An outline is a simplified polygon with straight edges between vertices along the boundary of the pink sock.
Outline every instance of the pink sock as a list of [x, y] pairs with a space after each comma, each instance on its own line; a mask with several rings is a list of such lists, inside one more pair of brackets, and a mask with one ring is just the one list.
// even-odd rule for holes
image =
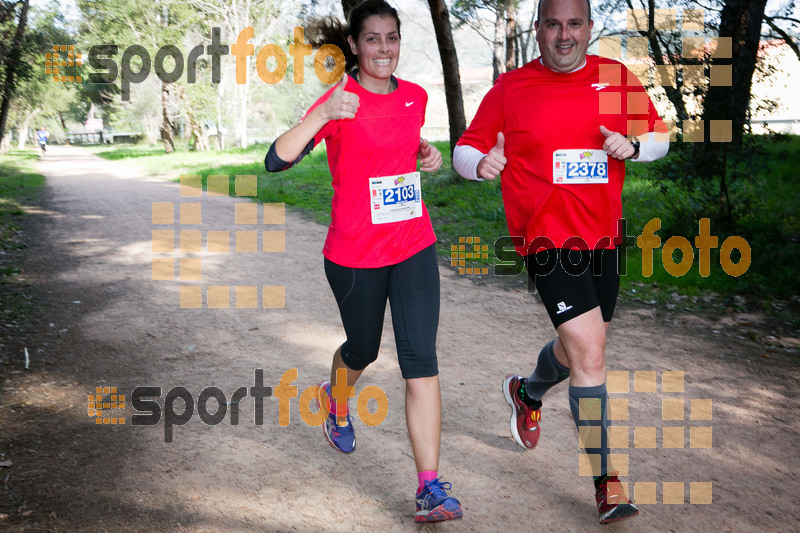
[[347, 401], [340, 403], [330, 396], [329, 397], [329, 409], [330, 413], [337, 417], [343, 418], [347, 416], [349, 411], [348, 405]]
[[343, 403], [339, 403], [334, 400], [331, 403], [331, 412], [335, 417], [343, 418], [347, 416], [349, 410], [347, 402]]
[[431, 481], [438, 478], [438, 471], [422, 471], [418, 472], [418, 476], [419, 484], [417, 494], [421, 493], [424, 488], [426, 481]]

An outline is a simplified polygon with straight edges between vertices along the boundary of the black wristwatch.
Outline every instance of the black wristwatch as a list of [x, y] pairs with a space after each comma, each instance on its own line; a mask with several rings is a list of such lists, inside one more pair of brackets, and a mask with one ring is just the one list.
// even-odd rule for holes
[[634, 149], [634, 152], [630, 159], [634, 159], [638, 157], [640, 152], [640, 141], [634, 141], [631, 143]]

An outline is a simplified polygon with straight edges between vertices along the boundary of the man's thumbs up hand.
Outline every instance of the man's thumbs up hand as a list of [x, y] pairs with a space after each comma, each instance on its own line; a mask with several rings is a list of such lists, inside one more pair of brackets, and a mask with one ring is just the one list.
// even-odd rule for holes
[[493, 180], [504, 170], [507, 160], [504, 155], [504, 136], [502, 132], [498, 132], [496, 144], [479, 163], [477, 169], [477, 173], [480, 178]]

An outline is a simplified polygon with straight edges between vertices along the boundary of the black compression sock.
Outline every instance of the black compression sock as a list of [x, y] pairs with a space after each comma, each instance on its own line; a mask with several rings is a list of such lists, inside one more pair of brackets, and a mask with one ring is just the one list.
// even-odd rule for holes
[[542, 405], [542, 401], [531, 398], [526, 392], [526, 382], [523, 381], [519, 390], [518, 395], [519, 397], [525, 404], [533, 409], [540, 409]]
[[536, 368], [533, 373], [528, 379], [526, 393], [534, 400], [540, 401], [548, 390], [569, 377], [570, 370], [559, 362], [555, 356], [554, 347], [555, 340], [552, 340], [540, 351]]

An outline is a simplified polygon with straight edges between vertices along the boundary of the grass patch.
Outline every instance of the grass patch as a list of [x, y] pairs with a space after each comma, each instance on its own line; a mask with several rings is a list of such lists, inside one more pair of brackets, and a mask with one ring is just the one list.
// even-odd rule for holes
[[20, 291], [9, 288], [16, 275], [21, 272], [20, 266], [13, 261], [13, 251], [26, 247], [21, 232], [21, 222], [25, 215], [24, 206], [34, 202], [39, 196], [45, 182], [44, 177], [34, 172], [33, 163], [39, 156], [35, 150], [13, 150], [6, 154], [0, 155], [0, 253], [0, 288], [0, 307], [5, 320], [13, 320], [16, 316], [30, 310], [30, 304]]
[[[797, 209], [800, 204], [800, 188], [795, 177], [795, 170], [800, 164], [800, 136], [758, 136], [747, 140], [751, 148], [730, 172], [729, 191], [733, 208], [733, 220], [720, 219], [714, 206], [709, 206], [703, 192], [673, 179], [664, 179], [664, 175], [680, 169], [685, 152], [677, 145], [662, 163], [639, 165], [631, 164], [623, 196], [624, 215], [628, 223], [628, 234], [638, 235], [648, 220], [659, 218], [663, 227], [656, 233], [661, 239], [661, 248], [671, 236], [684, 236], [693, 247], [694, 257], [692, 267], [686, 275], [678, 277], [670, 276], [663, 267], [660, 249], [654, 259], [655, 271], [651, 278], [639, 277], [638, 282], [654, 282], [679, 289], [683, 294], [694, 294], [698, 291], [712, 291], [727, 299], [737, 295], [746, 295], [765, 300], [797, 300], [800, 293], [800, 280], [795, 273], [800, 257], [800, 222]], [[720, 265], [720, 248], [730, 236], [738, 236], [745, 240], [749, 248], [751, 264], [746, 273], [738, 277], [730, 276]], [[710, 218], [710, 234], [718, 239], [717, 248], [711, 250], [710, 275], [704, 278], [699, 275], [699, 255], [695, 245], [701, 218]], [[731, 261], [739, 261], [739, 252], [734, 250]], [[682, 259], [679, 252], [672, 256], [676, 262]]]
[[39, 157], [35, 151], [25, 150], [12, 150], [9, 154], [0, 155], [0, 250], [6, 251], [19, 246], [17, 235], [20, 223], [24, 214], [23, 206], [37, 198], [44, 183], [44, 178], [33, 170], [33, 162]]
[[[226, 165], [245, 164], [260, 160], [262, 161], [268, 147], [263, 145], [252, 145], [246, 149], [236, 148], [223, 151], [211, 150], [200, 152], [189, 151], [188, 145], [178, 143], [174, 153], [166, 155], [162, 144], [152, 145], [137, 144], [133, 145], [90, 145], [83, 148], [105, 159], [112, 160], [125, 160], [138, 170], [149, 175], [174, 176], [181, 174], [197, 174], [201, 173], [197, 168], [216, 168]], [[264, 174], [263, 164], [261, 164], [259, 173]]]

